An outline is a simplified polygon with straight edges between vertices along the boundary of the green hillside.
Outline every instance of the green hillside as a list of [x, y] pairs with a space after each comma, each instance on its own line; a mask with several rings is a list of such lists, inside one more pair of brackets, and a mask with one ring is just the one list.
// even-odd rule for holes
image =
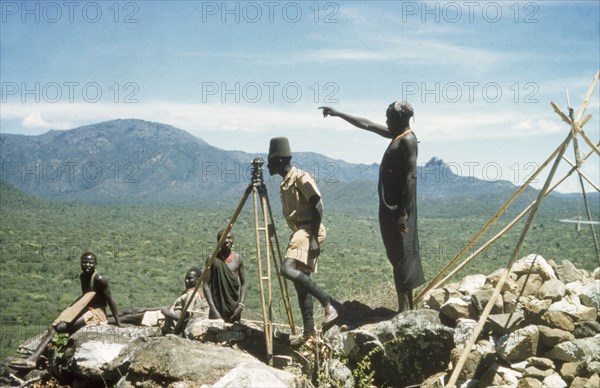
[[[58, 313], [79, 295], [79, 255], [88, 248], [98, 254], [98, 270], [107, 275], [119, 307], [164, 305], [172, 302], [182, 289], [185, 271], [192, 265], [201, 265], [216, 245], [216, 232], [225, 227], [235, 207], [212, 209], [204, 207], [165, 206], [157, 207], [76, 204], [48, 202], [25, 196], [7, 184], [0, 182], [0, 320], [3, 330], [0, 347], [3, 356], [11, 353], [19, 342], [45, 329]], [[324, 221], [329, 231], [315, 279], [340, 300], [354, 299], [395, 308], [391, 271], [383, 250], [376, 213], [376, 194], [356, 194], [340, 184], [324, 191], [326, 210]], [[466, 198], [451, 200], [422, 199], [419, 204], [421, 249], [427, 278], [431, 279], [471, 238], [502, 204]], [[577, 232], [573, 226], [559, 223], [558, 218], [577, 216], [577, 200], [553, 198], [542, 207], [523, 250], [523, 255], [535, 252], [554, 260], [570, 259], [580, 268], [593, 269], [596, 265], [591, 237], [587, 228]], [[255, 267], [255, 251], [251, 201], [248, 201], [233, 230], [236, 236], [236, 249], [246, 257], [250, 287], [247, 305], [250, 311], [259, 312], [259, 293]], [[462, 271], [459, 278], [468, 273], [488, 273], [504, 265], [512, 253], [522, 223]], [[272, 202], [280, 242], [287, 241], [289, 232], [280, 215], [279, 205]], [[480, 242], [484, 242], [510, 220], [517, 210], [511, 210]], [[534, 200], [533, 194], [527, 194], [521, 202]], [[278, 310], [276, 321], [285, 322]], [[270, 197], [279, 197], [271, 190]]]

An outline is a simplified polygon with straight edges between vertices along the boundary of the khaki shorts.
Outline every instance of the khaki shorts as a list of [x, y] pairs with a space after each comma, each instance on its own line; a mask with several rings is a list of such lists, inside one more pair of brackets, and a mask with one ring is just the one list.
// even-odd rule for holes
[[90, 326], [95, 325], [101, 325], [108, 324], [107, 318], [104, 310], [100, 308], [89, 308], [82, 316], [85, 324]]
[[[308, 226], [300, 228], [291, 235], [286, 252], [285, 258], [290, 258], [296, 260], [297, 269], [304, 272], [317, 272], [317, 258], [313, 258], [309, 253], [310, 237]], [[325, 227], [321, 224], [317, 238], [319, 244], [321, 246], [326, 237], [326, 232]]]

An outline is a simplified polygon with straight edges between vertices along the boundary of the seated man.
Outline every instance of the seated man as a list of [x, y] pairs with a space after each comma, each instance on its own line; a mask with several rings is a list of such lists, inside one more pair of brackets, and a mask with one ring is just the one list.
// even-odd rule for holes
[[[232, 250], [234, 242], [234, 235], [230, 232], [226, 238], [204, 281], [203, 287], [207, 302], [210, 307], [209, 319], [222, 319], [226, 322], [235, 322], [240, 320], [246, 296], [247, 284], [245, 279], [244, 260], [242, 256]], [[225, 231], [222, 230], [218, 232], [217, 241], [219, 241]]]
[[[192, 267], [186, 273], [184, 281], [185, 285], [185, 291], [175, 301], [171, 306], [167, 306], [151, 308], [130, 308], [124, 311], [119, 317], [120, 322], [126, 324], [149, 326], [163, 326], [163, 333], [168, 333], [172, 332], [180, 317], [183, 308], [187, 302], [191, 293], [195, 290], [201, 271], [198, 267]], [[187, 310], [186, 319], [191, 315], [198, 313], [208, 312], [208, 306], [201, 289], [194, 294], [194, 298]], [[109, 316], [109, 323], [115, 321], [114, 317]], [[161, 321], [165, 324], [161, 325]]]
[[121, 327], [116, 304], [112, 297], [107, 278], [96, 271], [97, 258], [95, 254], [91, 252], [84, 252], [81, 257], [81, 270], [80, 279], [82, 296], [77, 300], [58, 317], [42, 339], [34, 353], [25, 359], [15, 359], [10, 362], [11, 366], [18, 368], [32, 369], [36, 367], [37, 362], [51, 340], [55, 332], [66, 333], [72, 334], [81, 328], [88, 325], [97, 325], [108, 324], [106, 313], [107, 304], [116, 318], [114, 322], [117, 326]]

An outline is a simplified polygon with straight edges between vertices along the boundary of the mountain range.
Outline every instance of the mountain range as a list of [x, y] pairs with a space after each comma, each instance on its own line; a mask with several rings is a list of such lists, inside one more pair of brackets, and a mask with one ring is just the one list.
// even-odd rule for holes
[[[133, 119], [119, 119], [62, 131], [52, 130], [42, 135], [32, 136], [12, 134], [0, 134], [1, 180], [29, 195], [47, 200], [92, 203], [156, 205], [161, 204], [196, 204], [212, 206], [230, 206], [238, 202], [251, 179], [251, 161], [258, 157], [266, 161], [266, 154], [251, 154], [241, 151], [219, 149], [183, 130], [164, 124]], [[315, 153], [294, 152], [293, 164], [311, 173], [317, 180], [327, 206], [349, 209], [367, 205], [372, 208], [377, 200], [376, 186], [379, 164], [354, 164]], [[515, 191], [516, 187], [509, 181], [486, 181], [471, 177], [456, 176], [442, 160], [434, 157], [418, 169], [418, 194], [421, 201], [443, 202], [452, 200], [487, 202], [499, 205]], [[279, 177], [270, 177], [264, 165], [264, 180], [270, 193], [278, 193]], [[270, 195], [271, 200], [279, 201], [278, 195]], [[528, 189], [531, 194], [536, 190]]]

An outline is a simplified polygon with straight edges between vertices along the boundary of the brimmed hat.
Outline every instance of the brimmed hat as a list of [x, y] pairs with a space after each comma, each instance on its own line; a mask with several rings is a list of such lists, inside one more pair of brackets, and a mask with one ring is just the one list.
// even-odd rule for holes
[[268, 157], [271, 158], [279, 158], [290, 157], [292, 156], [290, 147], [288, 139], [285, 137], [275, 137], [270, 140], [269, 152]]

